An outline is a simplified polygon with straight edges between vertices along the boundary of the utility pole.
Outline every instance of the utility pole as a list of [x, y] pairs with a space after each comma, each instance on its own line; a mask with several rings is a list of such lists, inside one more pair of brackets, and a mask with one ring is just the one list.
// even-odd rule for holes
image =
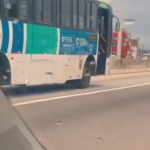
[[120, 9], [120, 31], [118, 33], [118, 37], [117, 50], [117, 57], [115, 58], [120, 59], [121, 58], [121, 54], [122, 40], [122, 35], [124, 20], [124, 0], [120, 0], [120, 7], [119, 5]]
[[141, 58], [143, 58], [143, 57], [144, 45], [142, 41], [142, 49]]

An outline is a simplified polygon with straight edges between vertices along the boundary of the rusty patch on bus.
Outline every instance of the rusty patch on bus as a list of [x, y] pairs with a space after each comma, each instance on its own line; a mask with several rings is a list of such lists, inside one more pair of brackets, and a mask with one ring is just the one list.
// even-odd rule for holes
[[79, 60], [79, 69], [82, 69], [82, 60]]
[[97, 35], [89, 35], [89, 40], [92, 40], [97, 41]]

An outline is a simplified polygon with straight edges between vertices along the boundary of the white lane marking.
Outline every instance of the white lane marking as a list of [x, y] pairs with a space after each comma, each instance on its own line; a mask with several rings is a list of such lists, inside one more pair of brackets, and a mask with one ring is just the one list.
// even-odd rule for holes
[[82, 96], [92, 95], [95, 94], [108, 92], [120, 90], [125, 89], [137, 87], [143, 86], [150, 85], [150, 82], [146, 83], [145, 83], [133, 85], [121, 87], [109, 89], [97, 91], [91, 92], [89, 92], [77, 94], [68, 95], [55, 97], [43, 99], [35, 100], [25, 102], [21, 102], [13, 104], [11, 105], [15, 106], [18, 106], [31, 104], [44, 102], [57, 100], [62, 99], [75, 97]]

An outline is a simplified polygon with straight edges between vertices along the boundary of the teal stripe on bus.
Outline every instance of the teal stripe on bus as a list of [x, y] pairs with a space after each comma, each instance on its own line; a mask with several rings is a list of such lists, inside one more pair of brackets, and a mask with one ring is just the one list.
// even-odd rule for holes
[[23, 49], [24, 35], [24, 28], [23, 23], [12, 23], [13, 27], [13, 40], [12, 49], [11, 53], [16, 53], [17, 52], [22, 53]]
[[9, 41], [9, 28], [8, 21], [3, 20], [1, 21], [2, 25], [2, 30], [3, 34], [2, 38], [3, 36], [2, 43], [1, 50], [3, 53], [7, 53]]

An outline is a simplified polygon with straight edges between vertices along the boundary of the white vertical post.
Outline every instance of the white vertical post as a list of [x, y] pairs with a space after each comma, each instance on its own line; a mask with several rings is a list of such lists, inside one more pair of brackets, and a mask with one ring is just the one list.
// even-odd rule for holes
[[123, 27], [124, 21], [123, 23], [124, 19], [124, 0], [120, 0], [120, 6], [119, 4], [120, 12], [120, 31], [118, 33], [118, 39], [117, 50], [117, 54], [116, 58], [119, 59], [121, 58], [121, 53], [122, 39], [122, 35]]

